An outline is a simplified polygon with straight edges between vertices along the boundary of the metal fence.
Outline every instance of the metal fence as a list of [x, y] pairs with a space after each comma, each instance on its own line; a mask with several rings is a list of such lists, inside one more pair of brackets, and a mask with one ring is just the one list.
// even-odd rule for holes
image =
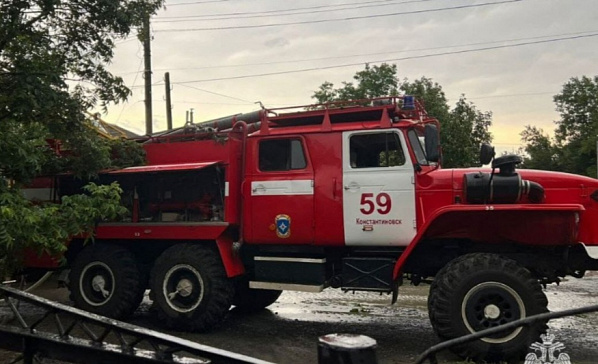
[[[34, 363], [39, 358], [55, 359], [68, 362], [105, 363], [125, 361], [132, 364], [141, 363], [203, 363], [226, 364], [273, 364], [266, 361], [196, 343], [173, 336], [101, 316], [48, 300], [20, 290], [0, 285], [0, 297], [9, 309], [10, 317], [0, 315], [0, 348], [22, 353], [14, 362], [22, 361], [26, 364]], [[479, 339], [543, 321], [586, 313], [598, 312], [598, 305], [535, 315], [506, 324], [440, 343], [428, 349], [417, 358], [415, 364], [424, 364], [427, 360], [431, 364], [437, 364], [437, 354], [452, 347], [469, 343]], [[368, 358], [368, 364], [376, 364], [375, 343], [369, 343], [361, 348], [349, 348], [345, 345], [336, 345], [325, 337], [321, 337], [319, 347], [319, 362], [327, 364], [344, 363], [363, 363], [364, 358]], [[27, 307], [28, 313], [23, 315], [23, 307]]]
[[55, 302], [12, 288], [0, 285], [0, 297], [9, 309], [8, 314], [0, 318], [0, 348], [22, 353], [14, 362], [22, 361], [26, 364], [33, 363], [43, 358], [79, 363], [106, 363], [125, 362], [129, 364], [146, 363], [190, 363], [239, 364], [273, 364], [266, 361], [200, 344], [91, 313]]

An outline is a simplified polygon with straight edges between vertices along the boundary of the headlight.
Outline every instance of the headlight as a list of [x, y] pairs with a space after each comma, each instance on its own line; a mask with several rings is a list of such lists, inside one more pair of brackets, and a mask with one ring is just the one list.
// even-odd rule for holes
[[598, 190], [595, 190], [590, 196], [592, 199], [598, 202]]

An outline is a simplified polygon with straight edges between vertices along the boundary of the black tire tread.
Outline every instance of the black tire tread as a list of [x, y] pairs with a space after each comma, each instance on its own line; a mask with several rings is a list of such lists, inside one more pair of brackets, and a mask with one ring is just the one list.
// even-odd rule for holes
[[[157, 259], [151, 272], [150, 283], [152, 291], [151, 296], [154, 300], [154, 307], [157, 312], [158, 318], [166, 327], [178, 330], [197, 332], [203, 332], [208, 331], [216, 327], [223, 321], [231, 306], [234, 293], [234, 286], [226, 274], [223, 264], [217, 251], [208, 246], [196, 244], [177, 244], [165, 250]], [[185, 314], [181, 313], [174, 313], [170, 315], [164, 311], [166, 304], [160, 304], [161, 296], [160, 292], [162, 283], [160, 277], [161, 271], [166, 271], [172, 266], [181, 263], [190, 264], [200, 271], [207, 287], [208, 293], [204, 300], [196, 310]]]
[[[143, 299], [143, 295], [145, 288], [141, 281], [141, 275], [139, 271], [135, 255], [129, 250], [121, 246], [106, 244], [94, 244], [83, 249], [77, 256], [71, 266], [71, 270], [69, 274], [69, 298], [74, 302], [77, 307], [96, 314], [116, 319], [125, 319], [134, 313]], [[101, 261], [111, 267], [115, 276], [115, 291], [111, 300], [104, 305], [100, 306], [93, 306], [86, 303], [78, 289], [78, 285], [79, 277], [86, 265], [94, 261]]]
[[[443, 340], [453, 339], [464, 334], [457, 331], [453, 325], [454, 319], [451, 314], [449, 307], [452, 299], [452, 293], [456, 291], [463, 280], [482, 271], [490, 270], [499, 273], [504, 273], [516, 278], [530, 294], [533, 312], [528, 312], [526, 316], [548, 312], [547, 307], [548, 301], [537, 279], [533, 277], [529, 271], [513, 260], [496, 254], [482, 253], [472, 253], [460, 257], [452, 261], [439, 271], [430, 288], [430, 293], [428, 299], [428, 305], [430, 320], [435, 333]], [[527, 341], [536, 339], [547, 329], [546, 322], [537, 324], [523, 330], [529, 330], [527, 336], [528, 340], [518, 340], [523, 342], [514, 343], [498, 350], [493, 350], [489, 352], [481, 352], [475, 347], [476, 342], [471, 345], [455, 347], [450, 349], [461, 357], [492, 362], [510, 357], [519, 357], [525, 354], [529, 345]]]
[[469, 255], [461, 255], [450, 262], [441, 269], [437, 274], [430, 287], [428, 298], [428, 311], [430, 320], [434, 331], [436, 335], [443, 339], [447, 339], [442, 337], [438, 332], [436, 325], [437, 318], [436, 317], [436, 311], [434, 308], [437, 304], [437, 299], [438, 285], [440, 278], [444, 276], [446, 271], [450, 269], [455, 265], [460, 262], [469, 257]]
[[249, 313], [257, 312], [264, 309], [274, 303], [279, 298], [283, 291], [281, 290], [271, 290], [255, 289], [249, 288], [249, 283], [247, 279], [242, 279], [237, 281], [235, 287], [235, 295], [232, 303], [238, 312]]

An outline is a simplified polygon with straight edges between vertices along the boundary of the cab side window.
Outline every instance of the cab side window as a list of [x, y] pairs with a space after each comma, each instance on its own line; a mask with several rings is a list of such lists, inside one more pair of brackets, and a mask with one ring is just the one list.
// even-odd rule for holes
[[392, 132], [386, 132], [384, 133], [371, 133], [351, 136], [350, 141], [350, 162], [352, 168], [367, 168], [390, 167], [405, 165], [405, 157], [398, 135]]
[[300, 169], [304, 169], [307, 165], [301, 140], [297, 139], [272, 139], [259, 142], [259, 169], [262, 171], [284, 171]]

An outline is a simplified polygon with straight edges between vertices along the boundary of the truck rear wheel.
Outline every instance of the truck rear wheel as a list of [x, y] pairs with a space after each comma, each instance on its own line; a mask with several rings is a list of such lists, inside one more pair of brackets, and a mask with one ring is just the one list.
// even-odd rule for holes
[[171, 247], [164, 251], [156, 261], [151, 273], [151, 296], [157, 309], [160, 321], [165, 323], [167, 327], [190, 331], [206, 331], [218, 325], [224, 318], [230, 308], [234, 293], [234, 289], [231, 281], [227, 276], [219, 255], [216, 251], [205, 246], [193, 244], [180, 244]]
[[77, 256], [72, 264], [69, 279], [70, 297], [77, 307], [90, 312], [117, 319], [122, 319], [132, 314], [137, 308], [142, 300], [145, 287], [141, 281], [141, 275], [134, 255], [126, 248], [114, 245], [96, 244], [84, 248]]
[[[458, 258], [448, 264], [437, 274], [431, 287], [428, 301], [429, 315], [434, 330], [441, 339], [448, 340], [514, 321], [526, 317], [547, 312], [547, 300], [537, 279], [533, 278], [528, 270], [512, 260], [495, 254], [475, 253]], [[512, 331], [481, 339], [465, 345], [452, 348], [455, 353], [465, 358], [492, 362], [523, 357], [528, 350], [529, 345], [538, 339], [540, 334], [546, 330], [546, 322], [541, 322], [530, 326], [518, 328]]]
[[279, 298], [282, 293], [282, 290], [273, 290], [253, 289], [249, 287], [249, 283], [247, 279], [241, 279], [235, 283], [235, 295], [233, 300], [233, 304], [237, 309], [239, 311], [247, 313], [257, 312], [273, 304]]

